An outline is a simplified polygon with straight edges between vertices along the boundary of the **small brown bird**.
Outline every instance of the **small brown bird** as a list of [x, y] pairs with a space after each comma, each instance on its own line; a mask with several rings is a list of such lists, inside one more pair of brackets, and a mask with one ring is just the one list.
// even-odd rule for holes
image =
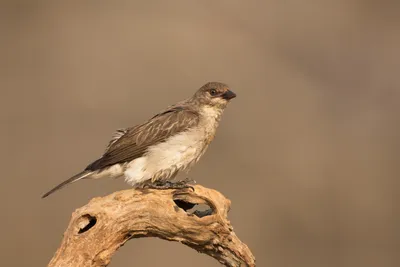
[[60, 189], [66, 185], [82, 179], [96, 179], [104, 177], [110, 177], [115, 178], [124, 177], [127, 183], [135, 187], [147, 186], [157, 188], [177, 188], [185, 185], [185, 181], [174, 183], [170, 182], [180, 170], [188, 170], [196, 163], [205, 152], [208, 146], [213, 139], [223, 112], [230, 100], [236, 96], [225, 83], [209, 82], [203, 86], [190, 98], [171, 106], [153, 117], [145, 123], [129, 128], [117, 130], [109, 143], [103, 156], [86, 167], [85, 170], [70, 178], [43, 195], [43, 198]]

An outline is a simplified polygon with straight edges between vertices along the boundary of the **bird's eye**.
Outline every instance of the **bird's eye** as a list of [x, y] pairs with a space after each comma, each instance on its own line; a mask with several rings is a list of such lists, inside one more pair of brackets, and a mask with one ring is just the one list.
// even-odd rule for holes
[[209, 91], [212, 96], [213, 96], [217, 95], [217, 91], [214, 89], [212, 89]]

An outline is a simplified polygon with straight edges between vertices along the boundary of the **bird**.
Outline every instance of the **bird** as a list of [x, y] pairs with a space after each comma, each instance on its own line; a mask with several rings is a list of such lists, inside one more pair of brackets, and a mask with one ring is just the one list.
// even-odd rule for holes
[[179, 172], [184, 171], [188, 172], [191, 168], [203, 155], [214, 138], [222, 115], [228, 104], [236, 95], [227, 84], [219, 82], [208, 82], [196, 91], [191, 97], [172, 105], [158, 113], [145, 122], [130, 128], [118, 129], [111, 138], [102, 156], [87, 166], [84, 170], [61, 183], [42, 196], [44, 198], [67, 185], [83, 179], [116, 178], [124, 177], [125, 181], [135, 188], [145, 187], [152, 188], [172, 188], [185, 187], [188, 180], [179, 181], [174, 183], [172, 181]]

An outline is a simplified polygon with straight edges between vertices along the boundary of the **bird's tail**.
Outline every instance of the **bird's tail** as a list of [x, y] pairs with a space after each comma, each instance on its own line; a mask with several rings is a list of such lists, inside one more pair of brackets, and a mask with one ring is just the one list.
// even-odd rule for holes
[[66, 180], [52, 189], [48, 192], [43, 195], [42, 198], [44, 198], [48, 196], [58, 190], [69, 184], [77, 181], [83, 179], [92, 174], [92, 172], [88, 171], [83, 171]]

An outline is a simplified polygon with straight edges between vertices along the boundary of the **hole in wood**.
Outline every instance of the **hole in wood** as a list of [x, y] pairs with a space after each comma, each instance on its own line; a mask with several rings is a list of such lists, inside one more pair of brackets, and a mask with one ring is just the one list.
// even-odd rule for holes
[[79, 227], [78, 235], [88, 231], [89, 230], [93, 227], [94, 227], [97, 222], [97, 221], [96, 217], [92, 216], [88, 214], [85, 215], [84, 215], [80, 218], [80, 222], [78, 223]]
[[186, 212], [191, 215], [194, 215], [200, 218], [211, 215], [215, 212], [213, 210], [209, 205], [205, 204], [200, 204], [192, 203], [185, 201], [177, 199], [178, 200], [174, 200], [175, 204]]
[[196, 204], [188, 202], [181, 200], [178, 199], [174, 200], [174, 201], [177, 206], [185, 211], [192, 209]]

